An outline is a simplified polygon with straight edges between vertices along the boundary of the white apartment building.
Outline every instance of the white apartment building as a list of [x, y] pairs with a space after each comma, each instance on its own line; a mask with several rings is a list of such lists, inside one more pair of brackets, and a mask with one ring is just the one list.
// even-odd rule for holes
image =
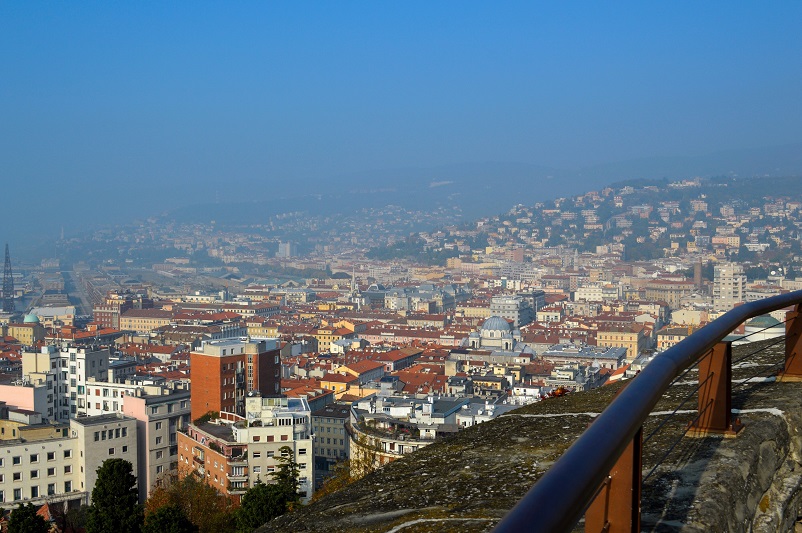
[[738, 303], [745, 301], [746, 283], [746, 277], [741, 264], [723, 262], [714, 266], [713, 299], [714, 311], [727, 311], [731, 309]]
[[51, 504], [75, 501], [86, 504], [90, 503], [92, 490], [96, 481], [97, 470], [107, 458], [120, 458], [131, 462], [136, 473], [137, 463], [137, 447], [135, 420], [121, 415], [105, 415], [97, 417], [84, 417], [72, 420], [68, 424], [43, 422], [41, 414], [12, 408], [8, 410], [8, 418], [0, 420], [0, 428], [3, 434], [0, 440], [0, 508], [13, 509], [18, 503]]
[[[37, 406], [36, 410], [42, 413], [46, 418], [66, 422], [80, 412], [85, 412], [85, 404], [86, 384], [88, 379], [105, 380], [108, 376], [110, 353], [107, 349], [98, 349], [66, 346], [60, 349], [52, 345], [42, 347], [41, 352], [24, 352], [22, 356], [22, 371], [23, 379], [31, 383], [45, 383], [48, 391], [48, 405]], [[9, 400], [0, 396], [0, 400]]]
[[268, 397], [252, 394], [245, 399], [247, 427], [234, 426], [234, 436], [237, 442], [248, 442], [248, 453], [249, 483], [251, 487], [258, 479], [269, 480], [278, 465], [276, 458], [280, 456], [280, 449], [286, 446], [291, 449], [299, 469], [299, 490], [303, 501], [307, 502], [312, 495], [314, 488], [314, 469], [313, 440], [311, 422], [311, 411], [306, 398]]

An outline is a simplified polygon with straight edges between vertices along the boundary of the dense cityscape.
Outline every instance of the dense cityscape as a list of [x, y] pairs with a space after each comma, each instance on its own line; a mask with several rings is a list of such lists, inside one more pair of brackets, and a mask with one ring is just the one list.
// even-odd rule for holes
[[[700, 179], [624, 182], [574, 197], [513, 207], [503, 215], [456, 221], [453, 212], [413, 212], [394, 206], [320, 218], [301, 212], [271, 216], [261, 225], [183, 223], [158, 219], [57, 240], [54, 256], [19, 264], [6, 246], [2, 324], [2, 443], [7, 453], [0, 462], [0, 498], [6, 510], [31, 502], [64, 531], [84, 520], [100, 520], [92, 500], [105, 460], [122, 460], [137, 479], [134, 501], [152, 513], [187, 498], [208, 497], [215, 516], [184, 517], [205, 532], [233, 519], [246, 532], [269, 520], [266, 501], [307, 503], [338, 490], [391, 461], [520, 407], [632, 378], [656, 356], [737, 305], [802, 288], [800, 238], [802, 195], [796, 180], [772, 181], [778, 195], [756, 196], [762, 179]], [[746, 322], [730, 336], [735, 345], [784, 335], [784, 310]]]
[[802, 3], [511, 2], [90, 2], [0, 2], [0, 196], [0, 533], [470, 533], [666, 531], [802, 531], [802, 95]]

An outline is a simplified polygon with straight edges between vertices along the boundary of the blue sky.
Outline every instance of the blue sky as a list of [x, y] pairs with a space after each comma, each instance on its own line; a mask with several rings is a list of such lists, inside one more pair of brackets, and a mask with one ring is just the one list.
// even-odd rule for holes
[[802, 60], [802, 2], [146, 2], [4, 2], [0, 6], [0, 179], [14, 187], [39, 189], [41, 209], [57, 210], [61, 200], [82, 198], [93, 212], [101, 204], [108, 215], [135, 201], [161, 208], [214, 195], [232, 199], [245, 189], [265, 194], [287, 182], [304, 188], [339, 175], [374, 169], [436, 166], [485, 161], [518, 162], [569, 168], [657, 155], [694, 155], [723, 150], [802, 142]]

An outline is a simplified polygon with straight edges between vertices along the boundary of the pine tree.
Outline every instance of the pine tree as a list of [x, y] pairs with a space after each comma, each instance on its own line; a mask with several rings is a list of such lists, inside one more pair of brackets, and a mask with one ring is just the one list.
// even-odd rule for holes
[[132, 472], [132, 466], [130, 462], [120, 459], [108, 459], [97, 469], [97, 479], [92, 492], [92, 503], [88, 510], [86, 533], [134, 533], [140, 531], [143, 521], [143, 510], [138, 501], [138, 494], [136, 478]]
[[50, 528], [46, 520], [41, 516], [37, 515], [37, 508], [31, 503], [19, 504], [18, 508], [12, 511], [8, 526], [8, 533], [48, 533]]
[[242, 496], [241, 505], [237, 512], [237, 532], [248, 533], [272, 519], [285, 513], [288, 509], [288, 504], [295, 500], [295, 496], [288, 493], [286, 489], [277, 484], [266, 484], [259, 480]]

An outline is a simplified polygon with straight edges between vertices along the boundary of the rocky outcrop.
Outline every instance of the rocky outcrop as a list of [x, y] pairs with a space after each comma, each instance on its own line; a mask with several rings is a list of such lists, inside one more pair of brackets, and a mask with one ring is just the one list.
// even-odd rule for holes
[[[519, 409], [494, 421], [469, 428], [441, 443], [434, 444], [389, 465], [341, 491], [266, 524], [257, 531], [358, 532], [489, 531], [604, 408], [619, 389], [620, 384], [549, 400]], [[755, 344], [735, 350], [734, 360], [748, 356], [734, 371], [733, 407], [746, 426], [737, 438], [708, 437], [696, 438], [682, 437], [687, 423], [697, 415], [692, 399], [644, 446], [643, 530], [651, 531], [780, 531], [792, 529], [800, 510], [802, 475], [800, 430], [802, 426], [802, 383], [780, 383], [760, 377], [741, 383], [749, 375], [769, 376], [782, 356], [781, 345], [754, 354], [761, 345]], [[669, 390], [644, 428], [646, 436], [657, 427], [665, 414], [675, 410], [694, 389], [697, 375], [693, 371]]]

